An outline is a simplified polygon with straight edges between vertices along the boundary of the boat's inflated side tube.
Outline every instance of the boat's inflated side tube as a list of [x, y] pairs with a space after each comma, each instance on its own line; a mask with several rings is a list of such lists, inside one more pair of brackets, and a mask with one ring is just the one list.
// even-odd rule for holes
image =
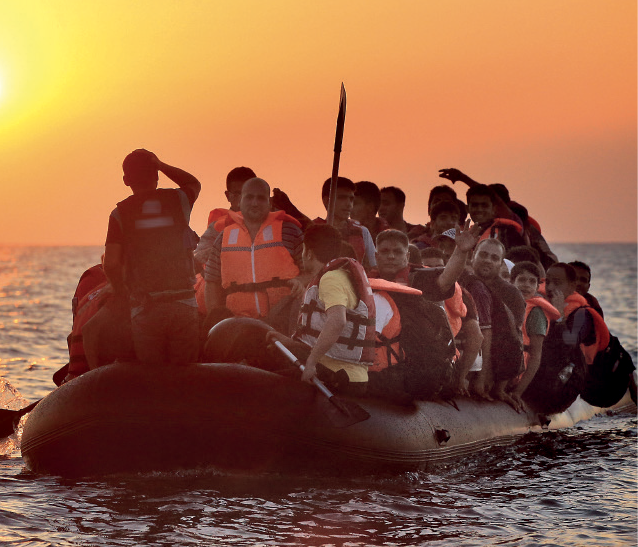
[[256, 319], [244, 317], [231, 317], [222, 320], [213, 326], [209, 332], [204, 346], [203, 359], [207, 362], [242, 363], [265, 370], [275, 371], [286, 367], [285, 363], [281, 363], [267, 347], [266, 333], [273, 328], [264, 322]]

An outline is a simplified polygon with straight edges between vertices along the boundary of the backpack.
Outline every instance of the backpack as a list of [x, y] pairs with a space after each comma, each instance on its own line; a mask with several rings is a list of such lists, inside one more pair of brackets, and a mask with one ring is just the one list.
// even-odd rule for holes
[[403, 378], [403, 390], [416, 399], [426, 399], [433, 396], [449, 384], [452, 378], [453, 362], [456, 352], [453, 335], [449, 325], [446, 312], [442, 307], [419, 296], [397, 293], [392, 293], [392, 297], [396, 304], [400, 314], [401, 324], [401, 332], [399, 336], [399, 343], [404, 357], [403, 361], [386, 369], [394, 376], [401, 370]]
[[587, 367], [581, 394], [582, 399], [594, 406], [605, 408], [612, 406], [622, 399], [629, 385], [629, 377], [635, 367], [630, 355], [622, 346], [617, 337], [610, 335], [610, 341], [606, 349], [597, 354], [592, 364]]
[[500, 298], [492, 293], [492, 316], [491, 320], [492, 342], [491, 362], [495, 382], [510, 380], [518, 376], [523, 370], [523, 353], [524, 349], [521, 331], [516, 326], [513, 314]]
[[568, 347], [563, 340], [563, 333], [566, 329], [565, 322], [552, 322], [543, 343], [540, 366], [538, 371], [523, 395], [525, 402], [536, 412], [547, 414], [562, 412], [568, 408], [576, 399], [583, 389], [586, 372], [586, 366], [585, 359], [579, 347]]

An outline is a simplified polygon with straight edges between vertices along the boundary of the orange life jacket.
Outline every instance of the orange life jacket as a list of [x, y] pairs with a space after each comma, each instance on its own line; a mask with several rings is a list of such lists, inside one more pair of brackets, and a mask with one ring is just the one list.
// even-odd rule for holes
[[97, 264], [88, 269], [81, 275], [72, 300], [72, 308], [73, 318], [76, 315], [79, 303], [88, 293], [93, 291], [97, 287], [105, 282], [107, 278], [104, 272], [102, 264]]
[[291, 292], [287, 281], [299, 276], [299, 270], [290, 253], [286, 248], [282, 239], [283, 222], [291, 222], [300, 227], [299, 222], [282, 211], [271, 212], [260, 228], [253, 241], [245, 225], [241, 214], [230, 211], [229, 215], [234, 222], [224, 228], [221, 249], [221, 282], [226, 294], [226, 306], [236, 315], [256, 318], [268, 316], [271, 307]]
[[529, 315], [533, 308], [540, 307], [547, 319], [548, 323], [545, 335], [549, 330], [549, 326], [551, 322], [560, 318], [561, 316], [560, 312], [547, 300], [540, 296], [535, 296], [525, 300], [526, 304], [526, 308], [522, 326], [522, 330], [524, 345], [528, 346], [530, 342], [529, 336], [526, 330], [526, 323]]
[[228, 217], [229, 209], [221, 208], [217, 208], [210, 211], [208, 218], [207, 225], [209, 225], [218, 221], [223, 218]]
[[463, 301], [462, 290], [458, 282], [455, 282], [455, 291], [453, 296], [444, 301], [445, 309], [448, 316], [448, 320], [454, 337], [456, 337], [462, 326], [462, 321], [467, 314], [467, 307]]
[[[351, 244], [355, 252], [358, 261], [359, 261], [362, 265], [365, 257], [365, 243], [363, 237], [363, 232], [361, 224], [351, 218], [346, 221], [346, 228], [340, 230], [342, 236], [347, 242]], [[325, 224], [326, 220], [319, 218], [313, 219], [313, 223], [318, 224]]]
[[532, 217], [528, 215], [527, 221], [541, 234], [542, 232], [541, 227], [538, 221]]
[[395, 292], [418, 295], [423, 295], [420, 290], [397, 283], [378, 278], [371, 278], [369, 281], [374, 292], [384, 297], [388, 302], [392, 310], [392, 317], [385, 327], [379, 332], [375, 332], [375, 357], [373, 366], [369, 367], [369, 371], [379, 371], [405, 360], [400, 346], [399, 339], [401, 331], [401, 319], [399, 310], [390, 293]]
[[342, 361], [361, 364], [372, 365], [374, 361], [375, 349], [375, 306], [371, 287], [364, 270], [360, 263], [353, 259], [347, 258], [337, 258], [326, 265], [309, 284], [304, 294], [300, 310], [295, 338], [300, 340], [309, 346], [314, 347], [327, 319], [326, 311], [324, 305], [318, 297], [320, 279], [325, 273], [338, 269], [343, 269], [347, 271], [356, 293], [359, 301], [354, 310], [346, 309], [346, 323], [336, 343], [324, 354], [331, 358]]
[[198, 307], [198, 312], [205, 317], [207, 312], [205, 302], [205, 280], [202, 274], [198, 273], [196, 275], [196, 281], [194, 287], [195, 291], [195, 295]]
[[581, 350], [588, 365], [592, 364], [597, 353], [606, 349], [610, 341], [610, 334], [608, 328], [605, 323], [603, 318], [592, 308], [588, 304], [585, 298], [581, 295], [577, 293], [573, 293], [565, 298], [565, 304], [564, 315], [566, 319], [579, 308], [586, 307], [593, 320], [595, 333], [595, 342], [590, 345], [580, 344]]
[[77, 376], [81, 375], [89, 370], [88, 364], [84, 350], [83, 341], [82, 330], [84, 326], [95, 314], [111, 296], [111, 294], [104, 294], [104, 290], [108, 283], [107, 281], [103, 281], [81, 299], [78, 304], [76, 314], [74, 318], [72, 330], [67, 339], [69, 354], [69, 367], [68, 372]]
[[528, 317], [533, 308], [537, 307], [541, 308], [547, 319], [547, 327], [545, 335], [548, 333], [551, 321], [555, 321], [561, 317], [560, 312], [547, 300], [541, 296], [535, 296], [525, 300], [526, 304], [526, 308], [522, 326], [522, 331], [524, 347], [524, 366], [526, 371], [530, 355], [527, 349], [530, 343], [530, 339], [526, 329], [526, 325]]
[[508, 227], [514, 228], [520, 236], [523, 236], [524, 230], [522, 226], [517, 222], [509, 219], [499, 218], [495, 218], [493, 222], [483, 233], [480, 237], [479, 242], [485, 239], [492, 238], [499, 239], [499, 235], [500, 229]]

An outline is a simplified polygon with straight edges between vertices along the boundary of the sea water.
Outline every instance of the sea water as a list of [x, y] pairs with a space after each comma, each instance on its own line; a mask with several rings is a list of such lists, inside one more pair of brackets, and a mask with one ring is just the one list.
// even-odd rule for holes
[[[70, 480], [32, 474], [24, 465], [16, 438], [0, 441], [0, 545], [30, 546], [281, 545], [379, 545], [477, 546], [508, 545], [609, 546], [636, 545], [638, 501], [636, 467], [637, 416], [624, 413], [608, 413], [563, 431], [527, 435], [511, 446], [496, 448], [421, 472], [358, 477], [331, 476], [237, 475], [208, 470], [114, 476], [99, 480]], [[99, 261], [102, 247], [29, 247], [25, 248], [0, 248], [0, 378], [0, 406], [18, 408], [47, 394], [53, 387], [51, 374], [67, 362], [66, 338], [71, 326], [71, 298], [81, 272]], [[636, 361], [636, 245], [557, 245], [551, 246], [562, 261], [580, 259], [592, 265], [592, 293], [600, 299], [607, 323]], [[167, 438], [166, 443], [179, 443], [181, 439]]]

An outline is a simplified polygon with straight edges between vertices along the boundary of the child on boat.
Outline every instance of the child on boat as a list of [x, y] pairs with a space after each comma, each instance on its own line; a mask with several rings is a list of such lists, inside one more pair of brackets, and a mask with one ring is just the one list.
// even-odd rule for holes
[[517, 378], [509, 393], [519, 406], [523, 408], [522, 396], [540, 367], [543, 342], [549, 330], [550, 322], [559, 318], [561, 314], [550, 302], [537, 293], [541, 279], [541, 273], [537, 265], [528, 261], [516, 263], [512, 269], [511, 276], [514, 286], [520, 290], [526, 304], [525, 317], [523, 322], [522, 329], [525, 350], [524, 355], [525, 370], [521, 376]]

